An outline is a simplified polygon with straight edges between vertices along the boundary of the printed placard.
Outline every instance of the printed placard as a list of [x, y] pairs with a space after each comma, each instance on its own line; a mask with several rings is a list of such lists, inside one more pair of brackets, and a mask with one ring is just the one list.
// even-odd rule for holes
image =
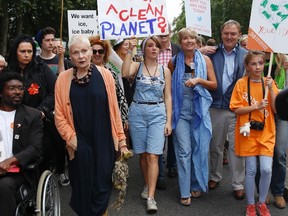
[[192, 27], [198, 34], [205, 35], [211, 37], [212, 33], [211, 28], [211, 11], [210, 0], [185, 0], [185, 6], [186, 22], [186, 26], [188, 27]]
[[160, 35], [168, 33], [168, 24], [166, 4], [166, 0], [108, 0], [110, 1], [102, 0], [98, 0], [99, 31], [101, 39], [110, 39], [127, 38], [132, 36], [139, 37], [145, 37], [151, 35]]
[[69, 10], [67, 11], [68, 17], [68, 27], [69, 37], [70, 39], [72, 35], [85, 35], [89, 36], [98, 34], [99, 33], [98, 28], [97, 18], [96, 14], [96, 10]]
[[288, 0], [253, 0], [251, 14], [249, 29], [248, 34], [248, 43], [247, 45], [248, 49], [254, 49], [269, 52], [284, 53], [288, 53], [288, 47], [287, 43], [288, 39]]

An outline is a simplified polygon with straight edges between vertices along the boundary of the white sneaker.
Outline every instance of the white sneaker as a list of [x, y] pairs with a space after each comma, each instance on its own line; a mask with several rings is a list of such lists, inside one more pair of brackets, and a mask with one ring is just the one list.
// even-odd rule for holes
[[150, 197], [148, 198], [147, 199], [147, 209], [146, 209], [148, 213], [153, 213], [157, 212], [158, 209], [156, 205], [157, 204], [155, 200], [153, 199], [155, 198]]
[[148, 185], [144, 185], [143, 190], [141, 194], [141, 198], [143, 199], [147, 199], [148, 197]]
[[63, 173], [59, 175], [59, 180], [61, 185], [64, 186], [68, 186], [70, 183], [70, 181], [67, 175], [65, 174], [67, 173]]

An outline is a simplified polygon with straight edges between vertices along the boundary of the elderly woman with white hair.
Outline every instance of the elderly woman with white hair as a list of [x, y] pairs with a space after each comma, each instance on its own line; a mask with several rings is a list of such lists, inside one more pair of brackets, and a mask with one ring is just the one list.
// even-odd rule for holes
[[116, 96], [114, 80], [110, 71], [102, 67], [98, 67], [91, 63], [92, 51], [88, 37], [80, 35], [74, 35], [70, 40], [68, 46], [71, 59], [75, 66], [61, 73], [57, 80], [55, 90], [55, 120], [56, 126], [61, 136], [66, 142], [69, 155], [69, 173], [72, 189], [72, 194], [70, 204], [73, 210], [80, 216], [99, 215], [107, 215], [107, 209], [112, 188], [112, 174], [115, 158], [115, 150], [120, 149], [121, 153], [127, 151], [126, 141], [121, 120]]

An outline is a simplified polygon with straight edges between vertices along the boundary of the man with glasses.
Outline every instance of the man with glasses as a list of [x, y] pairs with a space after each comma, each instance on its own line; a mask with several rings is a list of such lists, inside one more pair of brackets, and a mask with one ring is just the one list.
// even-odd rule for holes
[[42, 115], [39, 110], [23, 105], [22, 104], [24, 93], [23, 78], [19, 73], [5, 72], [0, 75], [0, 158], [0, 206], [1, 216], [10, 216], [15, 214], [17, 203], [16, 195], [21, 185], [25, 184], [30, 185], [33, 189], [35, 186], [32, 172], [25, 169], [29, 166], [29, 165], [38, 161], [42, 153], [42, 144], [43, 134]]

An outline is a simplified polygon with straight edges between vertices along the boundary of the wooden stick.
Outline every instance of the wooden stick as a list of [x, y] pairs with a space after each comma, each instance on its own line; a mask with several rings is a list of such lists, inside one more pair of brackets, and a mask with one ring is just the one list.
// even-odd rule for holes
[[[271, 75], [272, 66], [273, 62], [273, 52], [270, 53], [270, 58], [268, 72], [267, 77], [270, 77]], [[268, 93], [269, 89], [267, 84], [265, 87], [265, 95], [264, 99], [267, 99], [268, 97]]]
[[63, 35], [63, 29], [62, 31], [63, 27], [63, 18], [64, 4], [64, 0], [62, 0], [61, 3], [61, 11], [60, 26], [60, 42], [62, 46], [63, 37], [62, 33]]

